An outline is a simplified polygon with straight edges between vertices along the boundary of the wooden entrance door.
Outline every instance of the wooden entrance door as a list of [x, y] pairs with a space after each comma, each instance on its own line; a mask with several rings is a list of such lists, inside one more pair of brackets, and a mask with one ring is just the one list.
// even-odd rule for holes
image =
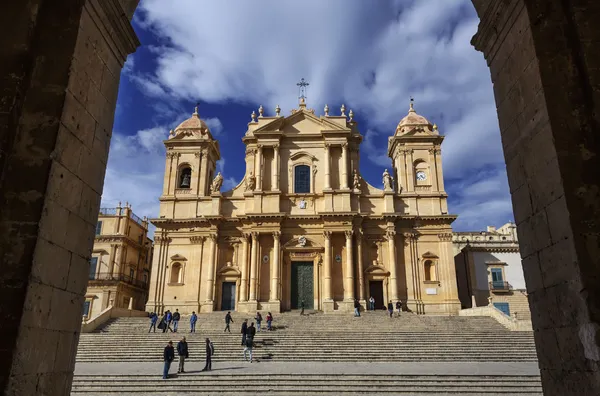
[[369, 281], [369, 299], [372, 295], [375, 301], [375, 310], [384, 309], [385, 305], [386, 305], [383, 299], [383, 281]]
[[221, 310], [226, 311], [231, 311], [235, 310], [236, 288], [236, 282], [222, 282], [222, 291]]
[[313, 309], [314, 305], [313, 268], [313, 264], [312, 260], [307, 262], [292, 262], [291, 271], [291, 309], [299, 309], [303, 300], [305, 309]]

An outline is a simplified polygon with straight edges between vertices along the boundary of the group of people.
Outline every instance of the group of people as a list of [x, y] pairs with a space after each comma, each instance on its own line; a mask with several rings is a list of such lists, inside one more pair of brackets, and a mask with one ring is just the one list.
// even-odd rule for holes
[[[394, 308], [394, 304], [391, 299], [387, 305], [387, 310], [389, 314], [390, 318], [393, 317]], [[375, 300], [372, 295], [368, 301], [368, 310], [375, 310]], [[360, 317], [360, 304], [358, 300], [354, 301], [355, 316]], [[403, 308], [403, 304], [401, 300], [398, 300], [395, 305], [397, 311], [399, 317], [400, 316]]]
[[[189, 357], [189, 349], [185, 336], [177, 344], [176, 349], [179, 360], [178, 373], [185, 373], [185, 362]], [[168, 379], [170, 367], [175, 358], [175, 349], [172, 341], [169, 341], [163, 352], [164, 367], [163, 372], [163, 379]], [[206, 363], [202, 371], [210, 371], [212, 368], [212, 357], [214, 354], [214, 346], [208, 337], [205, 341], [206, 347]]]
[[[231, 332], [230, 328], [230, 324], [234, 322], [231, 315], [231, 311], [228, 311], [225, 317], [225, 327], [224, 332]], [[257, 331], [260, 332], [261, 330], [261, 326], [263, 318], [260, 312], [257, 312], [255, 318]], [[267, 329], [265, 329], [269, 331], [273, 330], [272, 325], [273, 320], [273, 316], [271, 312], [268, 312], [266, 319], [267, 325]]]
[[[158, 322], [158, 328], [164, 333], [169, 331], [174, 332], [178, 332], [179, 322], [181, 320], [181, 316], [177, 308], [174, 314], [170, 312], [172, 311], [167, 310], [162, 317], [160, 321], [158, 321], [158, 316], [156, 313], [152, 312], [149, 317], [150, 319], [150, 327], [148, 333], [152, 332], [150, 331], [156, 332], [157, 324]], [[196, 322], [198, 318], [195, 312], [192, 312], [192, 314], [190, 317], [190, 333], [195, 333]], [[171, 328], [171, 324], [173, 324], [173, 328]]]

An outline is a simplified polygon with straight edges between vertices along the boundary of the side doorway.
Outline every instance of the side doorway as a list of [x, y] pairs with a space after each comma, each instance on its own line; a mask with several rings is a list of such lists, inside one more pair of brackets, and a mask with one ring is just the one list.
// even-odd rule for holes
[[235, 311], [236, 289], [236, 282], [222, 282], [221, 311]]
[[383, 290], [383, 281], [369, 281], [369, 299], [372, 295], [375, 301], [375, 310], [385, 309], [385, 306]]

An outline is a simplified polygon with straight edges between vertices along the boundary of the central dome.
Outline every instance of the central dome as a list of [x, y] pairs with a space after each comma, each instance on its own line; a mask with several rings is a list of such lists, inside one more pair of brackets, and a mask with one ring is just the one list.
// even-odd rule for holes
[[433, 129], [433, 125], [424, 117], [416, 113], [413, 106], [413, 103], [411, 102], [408, 114], [400, 121], [396, 129], [396, 134], [404, 133], [409, 131], [416, 127], [424, 127], [431, 131]]
[[182, 129], [209, 129], [207, 125], [199, 116], [198, 111], [198, 107], [195, 107], [195, 111], [190, 118], [184, 121], [175, 128], [175, 132]]

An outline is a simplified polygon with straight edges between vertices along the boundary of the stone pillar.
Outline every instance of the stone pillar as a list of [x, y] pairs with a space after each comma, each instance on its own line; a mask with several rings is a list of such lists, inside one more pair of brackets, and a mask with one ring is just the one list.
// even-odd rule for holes
[[108, 271], [110, 275], [113, 275], [114, 271], [115, 263], [116, 250], [118, 245], [114, 244], [109, 245], [111, 246], [109, 256], [109, 271]]
[[435, 157], [434, 155], [435, 161], [436, 178], [438, 189], [438, 191], [444, 191], [444, 181], [442, 167], [441, 149], [439, 148], [435, 148]]
[[205, 291], [205, 303], [212, 304], [213, 302], [214, 281], [215, 277], [216, 257], [217, 240], [218, 236], [215, 234], [210, 234], [208, 237], [210, 241], [209, 246], [209, 257], [206, 276]]
[[258, 145], [257, 147], [255, 163], [256, 186], [256, 191], [262, 191], [263, 186], [262, 181], [262, 145]]
[[248, 298], [248, 265], [249, 235], [245, 233], [242, 237], [242, 248], [241, 271], [240, 291], [239, 298], [240, 302], [246, 302]]
[[199, 171], [200, 175], [199, 188], [199, 196], [207, 196], [208, 192], [208, 180], [209, 176], [208, 161], [208, 150], [204, 148], [201, 152], [201, 158]]
[[177, 181], [173, 177], [173, 161], [174, 153], [167, 152], [166, 156], [165, 173], [164, 181], [163, 186], [163, 195], [169, 195], [171, 191], [175, 188], [173, 185], [173, 180]]
[[281, 232], [277, 231], [273, 233], [274, 246], [273, 251], [273, 258], [271, 261], [271, 272], [272, 276], [271, 281], [270, 297], [270, 301], [279, 301], [279, 279], [280, 277], [279, 272], [280, 250], [280, 233]]
[[471, 41], [476, 49], [482, 51], [490, 68], [499, 119], [499, 123], [515, 217], [542, 381], [545, 395], [600, 395], [600, 348], [598, 337], [600, 326], [600, 206], [598, 202], [600, 158], [600, 134], [598, 88], [600, 80], [600, 58], [598, 54], [598, 18], [600, 10], [598, 1], [573, 1], [549, 2], [529, 0], [515, 0], [508, 6], [499, 2], [485, 2], [473, 1], [481, 20], [478, 31]]
[[346, 262], [344, 278], [344, 300], [349, 301], [354, 300], [354, 289], [353, 260], [353, 243], [352, 238], [354, 233], [350, 230], [351, 231], [345, 231], [346, 243]]
[[344, 143], [341, 145], [342, 149], [342, 159], [341, 180], [341, 189], [347, 190], [348, 188], [348, 143]]
[[129, 299], [128, 310], [133, 310], [133, 304], [134, 300], [133, 297], [130, 297]]
[[435, 154], [436, 150], [435, 148], [431, 148], [428, 150], [429, 154], [429, 175], [427, 176], [431, 177], [432, 189], [432, 191], [436, 192], [439, 191], [438, 188], [438, 176], [436, 159], [436, 155]]
[[196, 190], [196, 195], [200, 195], [201, 187], [201, 168], [202, 152], [200, 151], [195, 153], [194, 153], [196, 161], [196, 168], [195, 166], [196, 176], [195, 184]]
[[330, 144], [326, 143], [325, 144], [325, 151], [324, 170], [324, 174], [325, 178], [324, 183], [324, 190], [331, 190], [330, 166], [331, 164], [330, 148]]
[[249, 301], [253, 302], [257, 302], [257, 285], [258, 265], [257, 261], [258, 249], [258, 240], [259, 232], [252, 232], [251, 262], [250, 269], [250, 286]]
[[396, 231], [391, 230], [386, 232], [386, 237], [388, 240], [388, 244], [390, 279], [390, 299], [396, 302], [398, 299], [398, 286], [397, 273], [396, 252], [395, 241]]
[[278, 146], [277, 144], [273, 146], [274, 154], [272, 172], [273, 181], [272, 184], [273, 188], [271, 188], [275, 191], [279, 191], [280, 187], [279, 183], [280, 181], [280, 175], [279, 177], [280, 171], [280, 165], [279, 144]]
[[413, 149], [405, 149], [406, 161], [406, 168], [407, 186], [406, 184], [407, 191], [415, 191], [415, 179], [414, 170]]
[[357, 254], [357, 268], [359, 284], [358, 291], [358, 299], [363, 302], [366, 299], [365, 292], [364, 269], [363, 264], [362, 238], [362, 230], [357, 230], [356, 234]]
[[323, 262], [323, 297], [324, 301], [333, 301], [332, 290], [332, 281], [331, 277], [332, 269], [332, 254], [331, 239], [332, 233], [329, 231], [324, 231], [324, 238], [325, 244]]

